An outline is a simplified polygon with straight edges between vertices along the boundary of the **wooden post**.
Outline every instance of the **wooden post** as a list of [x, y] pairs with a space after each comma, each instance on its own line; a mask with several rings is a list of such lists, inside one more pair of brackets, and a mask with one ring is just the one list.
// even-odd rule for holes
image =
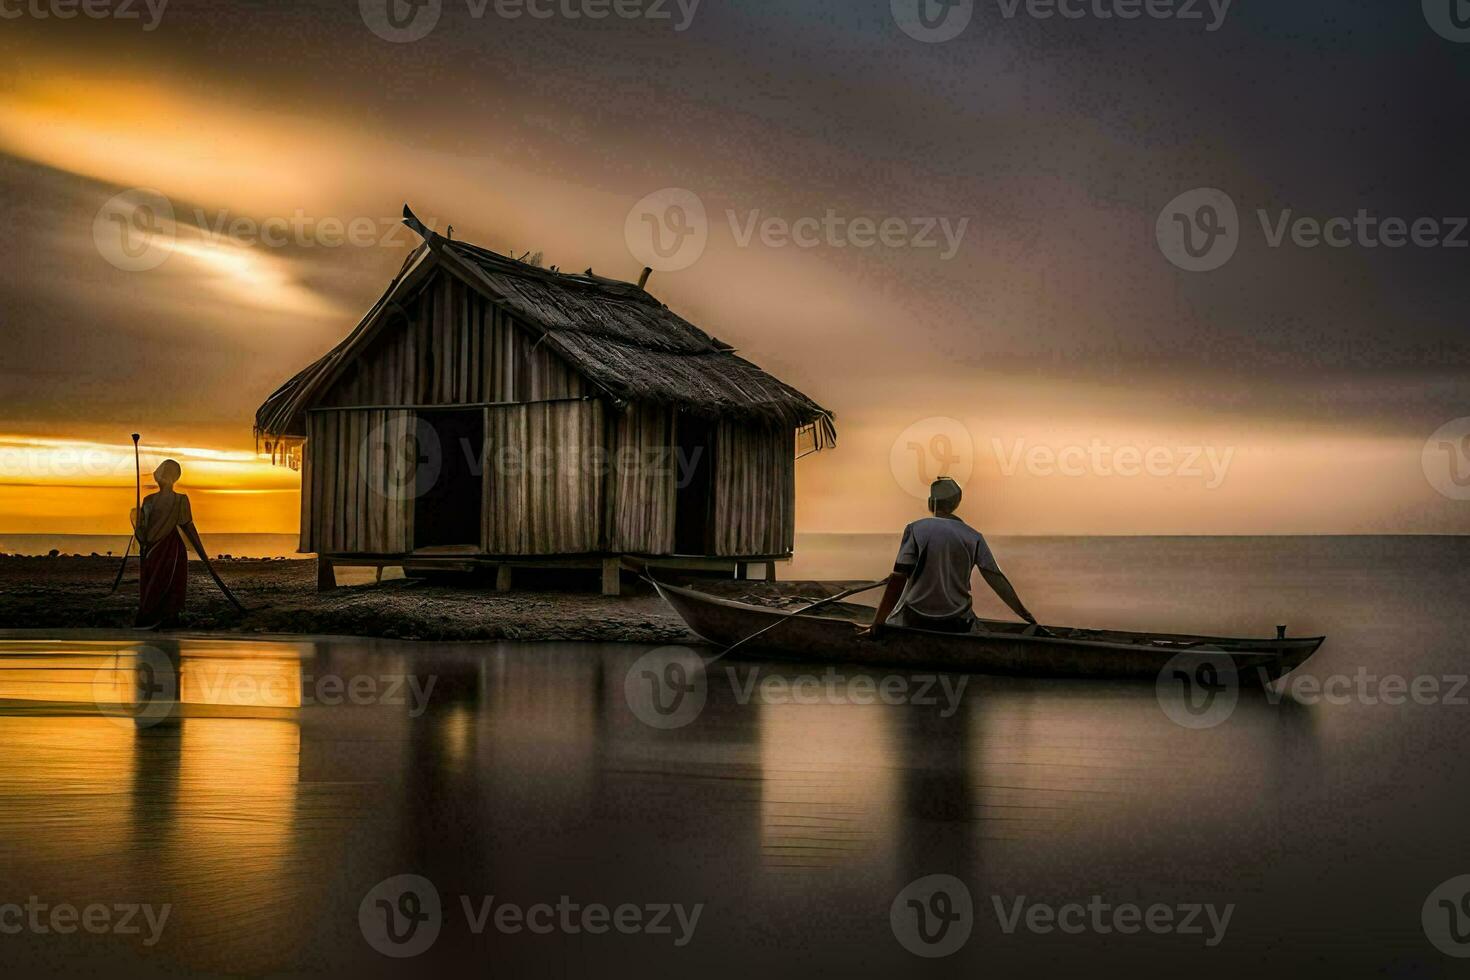
[[747, 573], [747, 563], [743, 562], [736, 562], [734, 568], [734, 580], [745, 580]]
[[766, 562], [765, 573], [765, 582], [773, 582], [777, 581], [777, 577], [776, 562], [774, 560]]
[[335, 588], [336, 584], [332, 561], [324, 556], [318, 555], [317, 562], [317, 588], [319, 592], [326, 592]]
[[617, 596], [621, 594], [621, 557], [616, 557], [602, 559], [602, 594], [608, 596]]
[[496, 579], [496, 591], [504, 592], [512, 590], [512, 566], [503, 564], [497, 566]]

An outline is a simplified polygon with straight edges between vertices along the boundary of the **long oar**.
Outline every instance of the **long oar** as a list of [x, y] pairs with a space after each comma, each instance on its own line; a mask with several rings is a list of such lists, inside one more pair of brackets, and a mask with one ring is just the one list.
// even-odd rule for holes
[[[131, 437], [135, 452], [135, 511], [137, 520], [141, 521], [141, 477], [139, 453], [139, 447], [140, 433], [132, 433]], [[121, 582], [132, 546], [136, 538], [137, 530], [135, 525], [132, 535], [129, 540], [109, 594], [115, 593]], [[140, 561], [141, 559], [141, 542], [140, 544]]]
[[248, 608], [242, 604], [217, 573], [209, 559], [200, 551], [199, 556], [213, 580], [230, 603], [241, 613], [246, 613], [265, 608], [261, 607]]
[[717, 657], [723, 657], [742, 645], [762, 635], [799, 616], [854, 595], [869, 591], [887, 585], [889, 578], [881, 580], [850, 589], [793, 611], [765, 627], [737, 641], [722, 651]]

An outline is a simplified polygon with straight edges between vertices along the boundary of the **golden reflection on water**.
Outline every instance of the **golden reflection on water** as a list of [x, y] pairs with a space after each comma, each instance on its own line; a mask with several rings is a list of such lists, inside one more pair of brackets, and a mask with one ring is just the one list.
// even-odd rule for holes
[[[301, 649], [283, 644], [236, 644], [151, 638], [149, 643], [0, 641], [0, 780], [6, 804], [0, 808], [0, 856], [17, 880], [45, 882], [52, 901], [130, 900], [172, 905], [170, 932], [215, 938], [188, 951], [188, 962], [210, 969], [266, 963], [251, 936], [263, 928], [284, 939], [297, 895], [290, 867], [295, 843], [301, 736], [295, 718], [301, 702]], [[168, 690], [168, 698], [152, 700], [147, 689]]]

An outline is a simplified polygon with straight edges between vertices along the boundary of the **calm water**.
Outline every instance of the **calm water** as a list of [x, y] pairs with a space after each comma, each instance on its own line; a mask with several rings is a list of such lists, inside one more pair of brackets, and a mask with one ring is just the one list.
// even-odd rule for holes
[[[1426, 934], [1423, 911], [1437, 885], [1469, 872], [1470, 690], [1454, 689], [1469, 661], [1463, 622], [1470, 540], [1441, 538], [998, 540], [997, 552], [1029, 603], [1049, 621], [1266, 633], [1276, 621], [1330, 637], [1301, 675], [1374, 675], [1327, 704], [1308, 690], [1279, 701], [1246, 693], [1220, 725], [1194, 730], [1173, 722], [1151, 687], [969, 678], [957, 702], [923, 677], [843, 670], [815, 697], [794, 704], [773, 681], [800, 681], [800, 666], [717, 662], [705, 670], [702, 711], [652, 715], [642, 691], [644, 647], [237, 640], [22, 636], [0, 638], [0, 929], [7, 903], [169, 905], [155, 942], [142, 912], [139, 933], [0, 932], [0, 959], [10, 975], [249, 973], [341, 975], [441, 968], [493, 976], [1144, 975], [1180, 970], [1203, 976], [1464, 976], [1465, 962], [1441, 953]], [[972, 898], [968, 939], [945, 959], [912, 955], [917, 915], [895, 897], [914, 880], [941, 873], [960, 880]], [[1222, 931], [1202, 911], [1191, 918], [1202, 931], [1112, 931], [1114, 911], [1066, 919], [1082, 932], [1031, 931], [1025, 916], [1087, 902], [1107, 908], [1161, 906], [1178, 924], [1197, 904], [1231, 916]], [[409, 872], [429, 879], [441, 901], [432, 944], [413, 960], [381, 956], [390, 919], [401, 939], [427, 906], [382, 881]], [[659, 905], [702, 906], [691, 930], [668, 912], [669, 933], [634, 931], [585, 932], [578, 916], [599, 904], [651, 922]], [[564, 901], [579, 908], [545, 935], [496, 927], [495, 910]], [[1438, 679], [1431, 703], [1381, 704], [1385, 674]], [[1470, 928], [1456, 894], [1429, 902], [1431, 929]], [[827, 558], [860, 578], [887, 545], [879, 540]], [[141, 693], [164, 686], [176, 664], [182, 708], [158, 697], [134, 719]], [[867, 678], [909, 698], [864, 704]], [[1022, 920], [1010, 933], [1002, 922], [1021, 903]], [[921, 911], [955, 909], [923, 898]], [[489, 895], [491, 919], [474, 931]]]

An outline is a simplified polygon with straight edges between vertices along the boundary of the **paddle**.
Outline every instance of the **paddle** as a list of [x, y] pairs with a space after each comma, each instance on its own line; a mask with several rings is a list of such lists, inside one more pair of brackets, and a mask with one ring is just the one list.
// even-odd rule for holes
[[716, 659], [723, 657], [750, 640], [754, 639], [801, 615], [851, 596], [872, 590], [886, 585], [890, 581], [886, 578], [881, 580], [857, 587], [818, 601], [794, 611], [763, 628], [735, 642], [720, 653]]
[[[139, 452], [140, 433], [131, 433], [135, 454], [135, 511], [138, 520], [141, 520], [141, 478]], [[119, 566], [109, 594], [114, 594], [120, 586], [133, 543], [136, 539], [137, 530], [135, 526], [129, 540], [124, 555]]]

